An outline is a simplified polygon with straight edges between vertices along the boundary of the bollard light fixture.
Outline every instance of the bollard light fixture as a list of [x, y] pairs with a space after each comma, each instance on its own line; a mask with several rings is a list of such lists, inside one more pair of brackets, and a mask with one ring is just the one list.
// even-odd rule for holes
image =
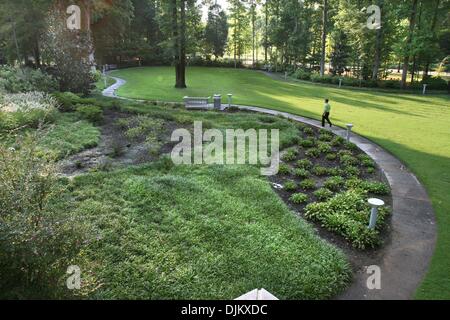
[[374, 229], [376, 225], [378, 213], [378, 209], [383, 206], [385, 204], [383, 200], [375, 198], [370, 198], [368, 201], [368, 202], [371, 207], [371, 212], [369, 224], [368, 228], [370, 229]]

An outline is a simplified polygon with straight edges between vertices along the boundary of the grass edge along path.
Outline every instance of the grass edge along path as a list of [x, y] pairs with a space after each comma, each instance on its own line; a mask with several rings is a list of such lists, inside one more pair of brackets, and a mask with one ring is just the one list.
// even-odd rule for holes
[[437, 95], [417, 96], [419, 95], [332, 88], [297, 82], [286, 82], [272, 79], [257, 71], [194, 67], [187, 70], [188, 89], [181, 91], [173, 88], [174, 79], [172, 67], [150, 67], [115, 71], [113, 75], [125, 79], [128, 83], [118, 90], [118, 95], [123, 97], [165, 101], [181, 101], [184, 95], [200, 96], [211, 95], [215, 93], [234, 93], [234, 103], [258, 106], [291, 113], [319, 120], [322, 110], [323, 98], [327, 97], [331, 99], [333, 110], [332, 117], [336, 125], [344, 127], [347, 122], [355, 123], [355, 132], [375, 142], [393, 154], [409, 167], [425, 186], [431, 198], [438, 225], [438, 241], [428, 273], [416, 294], [417, 299], [450, 299], [450, 231], [450, 203], [448, 196], [450, 185], [450, 98], [445, 95]]

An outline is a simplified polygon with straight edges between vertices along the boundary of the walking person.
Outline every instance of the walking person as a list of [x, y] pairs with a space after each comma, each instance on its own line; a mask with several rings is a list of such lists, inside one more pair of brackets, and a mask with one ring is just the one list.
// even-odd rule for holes
[[329, 118], [331, 110], [331, 107], [329, 103], [329, 99], [325, 99], [324, 114], [323, 112], [322, 121], [322, 127], [325, 127], [325, 121], [327, 121], [331, 128], [332, 126], [332, 124]]

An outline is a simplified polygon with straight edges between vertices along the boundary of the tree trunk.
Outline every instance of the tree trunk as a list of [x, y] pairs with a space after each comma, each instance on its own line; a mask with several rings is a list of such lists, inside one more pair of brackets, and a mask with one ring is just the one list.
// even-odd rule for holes
[[178, 80], [176, 84], [176, 88], [186, 88], [186, 31], [186, 0], [180, 0], [181, 7], [180, 14], [180, 39], [179, 70], [179, 76]]
[[[383, 35], [383, 31], [381, 27], [377, 30], [375, 49], [375, 53], [373, 70], [372, 77], [373, 80], [378, 80], [378, 76], [379, 70], [381, 63], [381, 54]], [[378, 0], [378, 5], [380, 8], [382, 13], [384, 1], [382, 0]]]
[[256, 5], [253, 0], [252, 3], [252, 13], [251, 11], [252, 17], [252, 66], [255, 67], [255, 49], [256, 45], [255, 41], [256, 35], [255, 25], [256, 15]]
[[265, 62], [267, 65], [268, 59], [268, 31], [269, 15], [268, 8], [269, 0], [266, 0], [265, 7], [265, 37], [264, 50]]
[[172, 27], [173, 45], [173, 49], [175, 68], [176, 77], [175, 88], [178, 85], [180, 77], [180, 69], [179, 42], [178, 25], [177, 0], [171, 0], [172, 22]]
[[36, 69], [41, 67], [41, 58], [39, 42], [36, 38], [35, 47], [33, 51], [35, 60]]
[[323, 12], [322, 33], [322, 42], [321, 46], [322, 52], [321, 51], [320, 71], [320, 75], [324, 77], [325, 69], [326, 48], [327, 32], [327, 25], [328, 5], [328, 0], [324, 0], [323, 3]]
[[17, 57], [19, 64], [19, 65], [23, 63], [20, 61], [22, 61], [19, 48], [16, 31], [16, 27], [14, 19], [11, 16], [10, 19], [12, 27], [13, 37], [15, 45]]
[[402, 89], [405, 89], [406, 87], [407, 78], [410, 58], [410, 54], [414, 31], [416, 20], [417, 8], [418, 0], [413, 0], [410, 19], [409, 20], [409, 32], [407, 41], [406, 46], [406, 51], [403, 63], [403, 70], [401, 84]]
[[[435, 35], [435, 31], [437, 23], [437, 20], [440, 3], [441, 0], [436, 0], [436, 7], [434, 13], [434, 15], [432, 21], [431, 30], [433, 34], [434, 37]], [[424, 79], [428, 76], [430, 64], [430, 62], [429, 58], [427, 58], [424, 70], [423, 79]]]

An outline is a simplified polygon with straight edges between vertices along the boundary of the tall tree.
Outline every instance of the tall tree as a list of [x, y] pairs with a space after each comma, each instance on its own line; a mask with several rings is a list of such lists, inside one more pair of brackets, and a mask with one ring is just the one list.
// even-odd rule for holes
[[186, 22], [186, 0], [180, 0], [180, 40], [179, 47], [180, 51], [179, 55], [178, 70], [177, 72], [178, 74], [175, 87], [178, 88], [186, 88], [186, 30], [187, 25]]
[[410, 58], [411, 47], [414, 35], [414, 32], [416, 21], [417, 10], [418, 0], [413, 0], [410, 13], [409, 24], [409, 31], [407, 40], [406, 44], [406, 48], [404, 53], [403, 68], [402, 74], [401, 85], [402, 88], [406, 88], [407, 77], [408, 73]]
[[223, 11], [221, 6], [217, 4], [214, 4], [209, 7], [208, 11], [208, 15], [207, 24], [205, 30], [205, 42], [207, 50], [207, 53], [210, 53], [214, 55], [216, 59], [223, 56], [225, 52], [226, 47], [228, 38], [228, 27], [229, 29], [226, 13]]
[[323, 12], [322, 29], [322, 33], [321, 52], [320, 71], [320, 75], [323, 76], [325, 72], [325, 66], [326, 50], [327, 34], [327, 30], [328, 10], [328, 0], [323, 0]]
[[[382, 48], [383, 40], [383, 28], [381, 25], [376, 31], [375, 51], [374, 64], [373, 63], [372, 78], [373, 80], [377, 80], [381, 63]], [[383, 8], [384, 2], [384, 0], [377, 0], [377, 4], [380, 8], [382, 13], [384, 12]]]
[[[439, 9], [441, 1], [442, 0], [434, 0], [434, 4], [435, 6], [433, 12], [433, 16], [431, 20], [431, 25], [430, 29], [432, 38], [432, 41], [436, 43], [437, 41], [436, 29], [438, 18]], [[428, 77], [430, 66], [430, 58], [431, 57], [427, 56], [424, 71], [424, 78]]]
[[249, 41], [249, 35], [248, 30], [250, 22], [248, 13], [248, 9], [243, 1], [237, 0], [230, 0], [229, 3], [230, 6], [229, 11], [230, 11], [229, 15], [231, 23], [232, 35], [231, 33], [232, 48], [234, 57], [235, 65], [236, 67], [238, 60], [240, 63], [242, 55], [244, 55]]

